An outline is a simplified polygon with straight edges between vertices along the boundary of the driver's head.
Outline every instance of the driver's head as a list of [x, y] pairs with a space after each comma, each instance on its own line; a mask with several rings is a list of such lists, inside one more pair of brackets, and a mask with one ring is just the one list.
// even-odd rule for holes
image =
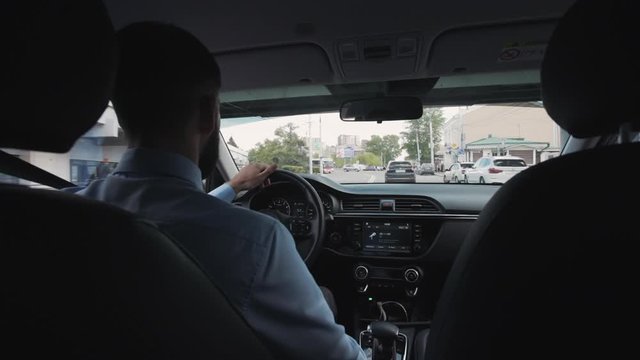
[[221, 84], [219, 67], [207, 48], [196, 38], [186, 31], [172, 25], [153, 22], [140, 22], [128, 26], [117, 32], [117, 38], [119, 49], [119, 63], [112, 100], [119, 121], [132, 145], [153, 146], [161, 142], [190, 142], [197, 141], [201, 151], [206, 146], [208, 139], [216, 140], [219, 127], [219, 115], [218, 94]]

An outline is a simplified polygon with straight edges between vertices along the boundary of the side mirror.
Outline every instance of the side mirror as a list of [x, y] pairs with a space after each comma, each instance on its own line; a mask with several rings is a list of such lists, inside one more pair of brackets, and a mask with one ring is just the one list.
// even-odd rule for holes
[[420, 118], [423, 114], [422, 102], [419, 98], [411, 97], [382, 97], [380, 98], [373, 98], [348, 101], [342, 104], [340, 111], [340, 116], [343, 121], [376, 121], [379, 123], [383, 121], [396, 120], [408, 120]]

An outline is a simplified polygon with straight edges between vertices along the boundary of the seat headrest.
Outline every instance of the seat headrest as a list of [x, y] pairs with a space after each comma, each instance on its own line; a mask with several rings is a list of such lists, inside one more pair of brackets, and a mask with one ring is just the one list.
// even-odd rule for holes
[[635, 128], [639, 127], [640, 119], [634, 106], [637, 90], [633, 90], [639, 83], [637, 59], [633, 54], [638, 53], [640, 45], [637, 39], [636, 14], [633, 0], [622, 0], [594, 1], [586, 0], [575, 3], [560, 21], [551, 38], [542, 64], [541, 81], [544, 106], [552, 119], [571, 134], [577, 137], [587, 137], [615, 133], [623, 123], [629, 123]]
[[82, 134], [89, 130], [106, 108], [116, 65], [116, 54], [114, 30], [104, 5], [99, 0], [40, 0], [32, 1], [10, 0], [3, 3], [0, 18], [5, 29], [0, 35], [3, 48], [3, 59], [1, 91], [0, 147], [16, 148], [56, 152], [66, 152]]

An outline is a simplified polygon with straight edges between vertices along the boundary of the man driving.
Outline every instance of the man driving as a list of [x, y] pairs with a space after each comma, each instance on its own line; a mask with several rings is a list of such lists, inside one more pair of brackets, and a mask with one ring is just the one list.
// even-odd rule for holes
[[209, 195], [202, 190], [202, 173], [209, 173], [217, 159], [220, 120], [218, 99], [221, 82], [218, 66], [206, 47], [192, 35], [177, 27], [160, 23], [144, 22], [130, 25], [119, 31], [117, 37], [121, 55], [112, 101], [120, 124], [128, 140], [129, 148], [114, 171], [104, 179], [96, 180], [78, 194], [113, 204], [154, 222], [171, 235], [198, 260], [203, 268], [247, 322], [271, 349], [278, 359], [367, 359], [358, 343], [345, 333], [344, 327], [335, 323], [333, 315], [318, 286], [297, 251], [292, 236], [280, 222], [266, 215], [229, 204], [238, 191], [259, 185], [276, 167], [252, 166]]

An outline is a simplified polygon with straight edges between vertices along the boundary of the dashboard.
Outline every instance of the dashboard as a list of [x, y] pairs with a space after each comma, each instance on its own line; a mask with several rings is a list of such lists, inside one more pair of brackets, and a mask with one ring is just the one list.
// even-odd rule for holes
[[[325, 177], [313, 175], [302, 176], [314, 187], [322, 201], [326, 216], [326, 234], [323, 243], [324, 249], [337, 255], [355, 258], [374, 258], [417, 259], [427, 254], [441, 232], [445, 224], [473, 220], [498, 187], [460, 184], [339, 184]], [[264, 209], [274, 210], [297, 219], [309, 220], [315, 217], [313, 207], [308, 204], [302, 191], [283, 181], [272, 183], [268, 189], [252, 194], [247, 194], [239, 199], [239, 204], [257, 211]]]
[[[427, 323], [432, 317], [442, 287], [461, 246], [482, 209], [500, 186], [467, 184], [340, 184], [319, 175], [302, 175], [318, 193], [325, 211], [324, 235], [319, 255], [310, 269], [317, 283], [332, 289], [337, 302], [343, 308], [341, 322], [355, 334], [380, 317], [377, 301], [400, 304], [406, 310], [404, 318], [394, 320], [401, 321], [409, 320]], [[312, 219], [316, 216], [302, 189], [285, 181], [279, 182], [272, 180], [272, 185], [255, 192], [248, 192], [237, 199], [237, 205], [257, 210], [277, 211], [303, 222]]]

